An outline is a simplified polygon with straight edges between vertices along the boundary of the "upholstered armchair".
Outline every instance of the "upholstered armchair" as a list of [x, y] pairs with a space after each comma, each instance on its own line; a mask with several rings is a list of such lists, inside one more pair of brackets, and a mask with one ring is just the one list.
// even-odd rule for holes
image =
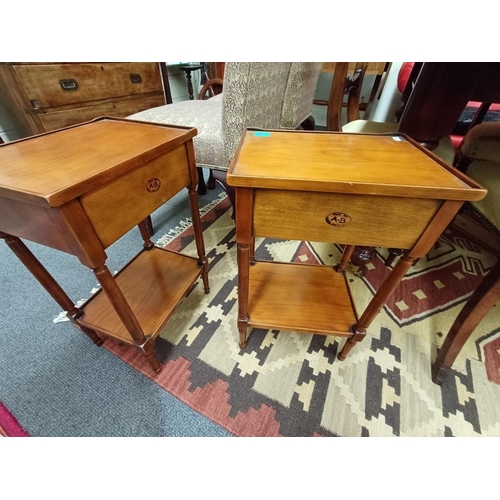
[[128, 118], [150, 122], [197, 127], [198, 135], [193, 139], [199, 178], [198, 193], [204, 194], [205, 185], [202, 168], [208, 168], [216, 174], [216, 178], [223, 184], [233, 202], [231, 188], [225, 184], [225, 175], [244, 129], [248, 127], [272, 129], [286, 128], [295, 129], [304, 123], [303, 127], [309, 129], [314, 128], [311, 112], [317, 82], [320, 74], [322, 63], [294, 62], [226, 62], [225, 67], [222, 93], [206, 100], [184, 101], [153, 108], [132, 115]]

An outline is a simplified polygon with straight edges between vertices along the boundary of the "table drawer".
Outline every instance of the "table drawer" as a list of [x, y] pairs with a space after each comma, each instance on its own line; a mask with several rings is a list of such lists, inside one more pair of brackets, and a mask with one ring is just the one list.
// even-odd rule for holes
[[101, 116], [122, 117], [126, 117], [138, 112], [165, 104], [163, 95], [155, 95], [147, 97], [127, 98], [110, 102], [45, 113], [39, 113], [38, 115], [46, 131], [50, 131], [88, 121]]
[[106, 248], [133, 227], [143, 220], [155, 210], [183, 188], [190, 184], [190, 171], [186, 143], [176, 149], [152, 160], [132, 171], [107, 183], [99, 188], [82, 196], [80, 201], [102, 244]]
[[163, 90], [160, 71], [157, 63], [64, 63], [62, 64], [35, 64], [13, 65], [14, 70], [21, 83], [28, 98], [31, 102], [34, 109], [41, 109], [61, 106], [84, 102], [148, 93]]
[[296, 191], [264, 190], [255, 189], [253, 231], [255, 236], [357, 245], [391, 247], [406, 249], [412, 248], [442, 203], [442, 200], [408, 198]]

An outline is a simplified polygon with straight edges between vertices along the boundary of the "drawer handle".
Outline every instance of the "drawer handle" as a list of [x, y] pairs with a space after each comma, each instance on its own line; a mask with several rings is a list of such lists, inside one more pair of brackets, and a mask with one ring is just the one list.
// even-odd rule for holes
[[140, 83], [142, 82], [142, 78], [140, 74], [130, 74], [130, 81], [133, 83]]
[[73, 79], [62, 79], [61, 81], [60, 79], [60, 84], [63, 90], [76, 90], [78, 86], [76, 81]]

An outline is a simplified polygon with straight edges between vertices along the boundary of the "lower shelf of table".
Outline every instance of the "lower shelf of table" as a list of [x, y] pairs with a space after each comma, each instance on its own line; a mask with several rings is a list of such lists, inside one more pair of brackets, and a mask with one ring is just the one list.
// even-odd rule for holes
[[[195, 258], [155, 247], [150, 250], [145, 250], [140, 253], [114, 277], [137, 319], [145, 334], [155, 337], [168, 320], [201, 273], [202, 269]], [[81, 325], [105, 334], [132, 343], [132, 337], [123, 324], [104, 291], [100, 290], [82, 306], [83, 315], [76, 320]]]
[[270, 329], [288, 330], [342, 336], [353, 336], [352, 326], [356, 324], [358, 317], [346, 278], [331, 267], [316, 265], [269, 262], [258, 262], [250, 267], [248, 314], [250, 319], [249, 326]]

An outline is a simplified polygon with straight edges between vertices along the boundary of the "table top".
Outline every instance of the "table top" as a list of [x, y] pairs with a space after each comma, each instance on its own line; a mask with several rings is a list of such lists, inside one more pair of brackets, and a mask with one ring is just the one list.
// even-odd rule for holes
[[34, 204], [54, 207], [59, 206], [75, 198], [180, 145], [196, 135], [196, 128], [166, 126], [116, 118], [100, 118], [83, 124], [0, 145], [0, 196], [24, 201]]
[[426, 198], [465, 200], [478, 200], [485, 196], [487, 190], [454, 168], [447, 165], [413, 140], [401, 134], [356, 134], [329, 132], [280, 131], [274, 130], [264, 131], [248, 129], [243, 135], [227, 176], [228, 185], [239, 187], [246, 187], [363, 194]]
[[200, 64], [181, 64], [177, 67], [182, 70], [190, 70], [192, 71], [201, 69], [203, 66]]

